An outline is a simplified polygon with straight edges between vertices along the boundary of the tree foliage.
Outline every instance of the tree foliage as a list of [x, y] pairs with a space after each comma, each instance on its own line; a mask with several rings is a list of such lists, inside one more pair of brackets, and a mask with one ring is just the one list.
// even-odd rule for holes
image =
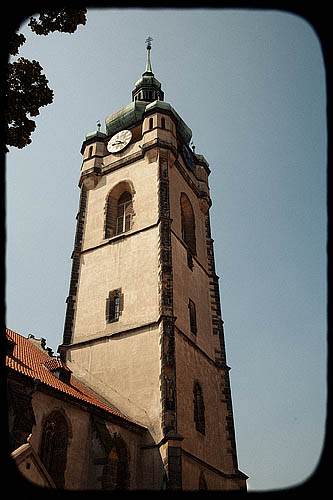
[[33, 32], [39, 35], [46, 35], [51, 32], [58, 31], [68, 33], [73, 33], [76, 31], [78, 24], [86, 24], [86, 9], [68, 9], [64, 8], [57, 10], [46, 10], [40, 13], [39, 19], [31, 17], [30, 19], [29, 26]]
[[[19, 57], [16, 61], [8, 63], [5, 122], [7, 126], [6, 145], [22, 148], [31, 143], [31, 135], [36, 127], [35, 121], [30, 118], [39, 115], [39, 109], [53, 102], [53, 90], [49, 89], [47, 77], [42, 73], [43, 69], [38, 61]], [[32, 31], [38, 35], [46, 35], [55, 31], [67, 33], [74, 33], [79, 25], [86, 23], [86, 8], [72, 9], [60, 8], [62, 9], [45, 10], [39, 13], [39, 18], [31, 17], [29, 25]], [[20, 46], [26, 41], [23, 34], [14, 33], [10, 41], [10, 53], [13, 57], [18, 55]]]
[[48, 82], [46, 78], [42, 73], [42, 68], [37, 60], [31, 61], [21, 57], [15, 62], [10, 64], [10, 69], [8, 81], [7, 104], [6, 117], [8, 125], [7, 144], [18, 148], [22, 148], [31, 142], [30, 136], [36, 127], [34, 120], [29, 119], [28, 116], [34, 117], [39, 114], [39, 108], [53, 102], [53, 92], [48, 86]]

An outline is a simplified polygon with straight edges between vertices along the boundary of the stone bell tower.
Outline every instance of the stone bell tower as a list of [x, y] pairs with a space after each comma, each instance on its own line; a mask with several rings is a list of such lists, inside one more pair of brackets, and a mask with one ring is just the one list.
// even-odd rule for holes
[[151, 484], [145, 483], [147, 488], [157, 488], [163, 473], [167, 478], [167, 487], [179, 489], [246, 489], [246, 476], [238, 470], [228, 365], [226, 361], [218, 279], [215, 271], [213, 245], [210, 229], [209, 211], [211, 204], [208, 181], [210, 171], [207, 160], [189, 148], [192, 132], [170, 104], [165, 102], [161, 85], [152, 72], [150, 56], [152, 38], [147, 38], [147, 67], [132, 92], [132, 102], [105, 119], [105, 134], [99, 130], [87, 135], [81, 150], [83, 157], [79, 186], [81, 190], [63, 340], [59, 350], [62, 358], [77, 377], [131, 418], [148, 428], [151, 439], [146, 446], [158, 450], [162, 466]]

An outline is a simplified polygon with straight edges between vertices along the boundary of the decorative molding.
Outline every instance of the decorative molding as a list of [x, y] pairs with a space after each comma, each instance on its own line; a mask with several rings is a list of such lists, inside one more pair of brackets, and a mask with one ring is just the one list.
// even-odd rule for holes
[[[212, 334], [218, 336], [219, 342], [219, 349], [215, 349], [215, 363], [221, 368], [226, 366], [226, 356], [223, 323], [221, 309], [219, 288], [218, 279], [215, 272], [215, 261], [213, 243], [211, 236], [210, 221], [209, 214], [205, 216], [206, 236], [206, 241], [208, 265], [208, 270], [211, 276], [210, 287], [212, 328]], [[229, 370], [223, 370], [221, 373], [221, 402], [225, 404], [227, 412], [225, 428], [226, 435], [231, 447], [226, 451], [231, 454], [234, 468], [238, 470], [235, 434], [229, 375]]]
[[200, 459], [182, 447], [181, 451], [182, 455], [183, 455], [191, 459], [207, 469], [227, 479], [247, 479], [248, 477], [242, 472], [237, 469], [237, 473], [226, 473], [220, 470], [208, 463]]
[[[72, 338], [76, 301], [77, 289], [79, 277], [81, 254], [86, 213], [87, 205], [87, 192], [84, 186], [82, 186], [81, 191], [79, 205], [79, 211], [77, 215], [77, 222], [74, 246], [74, 249], [72, 255], [72, 267], [70, 281], [69, 294], [66, 300], [67, 304], [63, 337], [63, 344], [70, 344]], [[61, 351], [61, 346], [59, 346], [60, 350], [60, 356], [63, 362], [65, 360], [65, 352]]]
[[171, 430], [176, 431], [176, 390], [174, 328], [173, 303], [173, 278], [172, 259], [170, 205], [169, 198], [168, 155], [166, 150], [161, 149], [159, 153], [159, 216], [161, 221], [159, 227], [159, 295], [160, 299], [159, 312], [163, 318], [161, 324], [162, 331], [161, 358], [162, 362], [161, 369], [162, 418], [162, 426], [164, 435]]
[[197, 340], [195, 341], [193, 340], [176, 325], [175, 326], [175, 332], [183, 338], [189, 345], [203, 356], [204, 356], [207, 361], [213, 366], [216, 368], [225, 370], [230, 371], [230, 367], [226, 364], [224, 365], [218, 362], [217, 364], [216, 359], [215, 357], [215, 359], [209, 356], [202, 348], [197, 345]]

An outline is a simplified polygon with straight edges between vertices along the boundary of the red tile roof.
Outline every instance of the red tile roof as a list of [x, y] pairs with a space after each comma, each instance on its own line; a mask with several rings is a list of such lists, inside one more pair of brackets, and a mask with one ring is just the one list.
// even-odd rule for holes
[[65, 383], [55, 376], [52, 372], [58, 368], [62, 368], [70, 372], [68, 367], [58, 358], [50, 357], [47, 351], [38, 347], [28, 339], [13, 331], [6, 328], [6, 337], [10, 340], [15, 343], [13, 355], [6, 355], [6, 366], [14, 371], [35, 379], [52, 388], [92, 406], [100, 408], [111, 414], [121, 418], [128, 422], [135, 423], [109, 405], [76, 379], [72, 374], [69, 383]]
[[57, 369], [62, 369], [68, 372], [72, 373], [70, 369], [58, 358], [53, 358], [53, 357], [45, 361], [44, 365], [47, 369], [51, 371], [51, 372]]

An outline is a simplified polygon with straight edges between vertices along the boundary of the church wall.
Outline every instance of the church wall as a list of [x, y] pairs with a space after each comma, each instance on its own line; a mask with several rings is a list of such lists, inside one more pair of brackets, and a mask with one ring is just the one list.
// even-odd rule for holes
[[66, 488], [72, 489], [81, 488], [85, 481], [88, 465], [86, 461], [88, 439], [87, 441], [90, 417], [89, 413], [83, 410], [79, 407], [51, 396], [51, 395], [37, 391], [33, 396], [32, 403], [36, 420], [36, 427], [33, 428], [31, 443], [35, 450], [40, 453], [42, 435], [43, 423], [47, 416], [54, 410], [59, 410], [64, 416], [67, 422], [69, 430], [69, 435], [65, 476], [65, 482]]
[[148, 426], [153, 438], [158, 441], [162, 438], [160, 422], [160, 337], [158, 325], [153, 325], [144, 329], [103, 338], [102, 339], [77, 348], [73, 348], [69, 351], [67, 363], [79, 379], [84, 382], [104, 398], [111, 402], [127, 415], [142, 425]]
[[[43, 422], [52, 411], [57, 410], [63, 414], [68, 424], [69, 432], [65, 478], [65, 489], [102, 489], [101, 478], [104, 466], [107, 461], [107, 454], [93, 422], [93, 414], [77, 403], [73, 404], [43, 392], [38, 391], [33, 394], [32, 403], [37, 424], [33, 428], [31, 442], [34, 449], [40, 454], [42, 436]], [[114, 435], [120, 436], [127, 448], [128, 453], [129, 479], [129, 489], [136, 489], [142, 487], [141, 471], [142, 467], [140, 447], [144, 441], [142, 433], [133, 431], [126, 426], [105, 420], [105, 424], [111, 440]]]
[[[209, 293], [209, 279], [200, 266], [194, 264], [192, 271], [187, 265], [187, 254], [186, 250], [182, 244], [177, 238], [173, 237], [172, 242], [173, 267], [175, 279], [174, 280], [174, 313], [177, 319], [176, 326], [210, 356], [214, 358], [215, 339], [212, 338], [211, 317], [211, 307]], [[197, 332], [195, 336], [190, 330], [189, 303], [189, 298], [195, 303], [196, 311]]]
[[[226, 424], [227, 410], [225, 404], [221, 402], [222, 389], [221, 385], [222, 381], [221, 372], [200, 352], [189, 344], [183, 336], [176, 331], [176, 365], [177, 387], [177, 430], [184, 438], [182, 448], [223, 472], [233, 472], [234, 468], [226, 431]], [[194, 417], [194, 398], [193, 389], [195, 381], [198, 381], [202, 389], [205, 411], [205, 431], [204, 435], [196, 429]]]
[[[79, 279], [75, 313], [73, 342], [98, 336], [102, 333], [111, 333], [156, 320], [158, 315], [158, 246], [158, 228], [153, 227], [145, 231], [140, 231], [158, 222], [157, 164], [142, 160], [104, 175], [95, 188], [88, 191], [88, 196], [83, 246], [83, 253], [80, 260]], [[110, 190], [120, 182], [126, 180], [133, 186], [133, 224], [131, 230], [119, 238], [104, 239], [105, 203]], [[106, 301], [109, 291], [120, 288], [124, 298], [124, 307], [118, 322], [111, 324], [106, 324]]]
[[[73, 347], [67, 354], [67, 364], [78, 377], [100, 394], [120, 408], [123, 412], [144, 425], [149, 425], [154, 439], [161, 440], [160, 417], [160, 349], [158, 325], [159, 311], [158, 246], [159, 242], [158, 213], [158, 188], [157, 184], [158, 164], [148, 155], [147, 159], [117, 169], [103, 176], [95, 188], [88, 191], [88, 196], [83, 246], [81, 257], [72, 343], [94, 341], [87, 344], [80, 344], [77, 348]], [[134, 215], [132, 229], [123, 235], [104, 240], [105, 203], [108, 195], [114, 186], [124, 180], [130, 183], [133, 188], [133, 205]], [[123, 298], [123, 306], [118, 321], [108, 323], [106, 319], [106, 302], [109, 292], [120, 288]], [[108, 157], [104, 157], [104, 165], [108, 164]], [[126, 148], [126, 155], [130, 153], [130, 149]]]
[[[219, 348], [219, 341], [212, 333], [212, 305], [210, 293], [210, 285], [211, 277], [208, 273], [208, 266], [205, 216], [200, 207], [200, 200], [193, 191], [175, 166], [170, 171], [170, 185], [172, 181], [172, 189], [170, 189], [170, 198], [172, 225], [172, 255], [174, 275], [174, 313], [177, 318], [176, 325], [181, 330], [213, 359], [215, 359], [215, 350]], [[188, 197], [194, 210], [196, 243], [197, 256], [192, 257], [193, 263], [192, 270], [187, 263], [187, 253], [186, 246], [182, 239], [180, 198], [183, 191]], [[197, 334], [193, 335], [190, 330], [189, 311], [189, 298], [194, 302], [196, 310]], [[190, 178], [195, 179], [192, 173]]]
[[[126, 453], [128, 460], [128, 488], [129, 490], [142, 488], [142, 467], [144, 463], [141, 458], [141, 448], [143, 441], [142, 433], [135, 432], [125, 426], [122, 426], [113, 422], [105, 421], [105, 428], [107, 429], [110, 441], [115, 440], [121, 441], [126, 446]], [[108, 453], [104, 447], [108, 445], [103, 443], [94, 422], [92, 422], [89, 429], [89, 448], [87, 456], [89, 464], [87, 472], [86, 489], [103, 489], [103, 481], [102, 476], [106, 474], [104, 469], [108, 459]]]
[[[134, 190], [133, 201], [134, 216], [131, 231], [137, 231], [157, 222], [158, 215], [157, 186], [157, 166], [156, 162], [150, 163], [143, 159], [112, 171], [102, 176], [96, 186], [88, 191], [87, 212], [84, 235], [83, 250], [89, 249], [107, 241], [104, 237], [104, 225], [106, 200], [109, 193], [120, 181], [129, 181], [132, 185]], [[104, 163], [108, 165], [108, 157], [104, 157]], [[130, 153], [126, 148], [126, 155]]]
[[214, 471], [210, 468], [197, 462], [193, 459], [183, 455], [182, 457], [183, 487], [184, 490], [198, 490], [204, 480], [207, 490], [239, 490], [240, 488], [239, 481], [229, 478], [223, 476]]
[[[147, 157], [103, 175], [95, 188], [88, 190], [88, 195], [82, 254], [81, 255], [72, 344], [87, 342], [73, 347], [67, 352], [67, 362], [73, 373], [126, 414], [144, 425], [149, 425], [153, 436], [160, 440], [162, 436], [159, 422], [160, 402], [160, 349], [158, 325], [159, 311], [158, 246], [159, 242], [158, 213], [158, 163]], [[106, 199], [112, 188], [122, 181], [129, 182], [133, 190], [133, 224], [129, 233], [104, 240], [104, 224]], [[121, 314], [116, 322], [106, 322], [106, 301], [110, 291], [120, 289], [123, 299]], [[131, 145], [117, 158], [131, 154]], [[104, 157], [104, 165], [108, 165], [110, 157]]]
[[145, 448], [141, 449], [141, 461], [142, 465], [140, 478], [141, 480], [139, 488], [149, 490], [161, 490], [165, 486], [164, 475], [164, 471], [163, 460], [160, 451], [158, 447], [152, 448]]
[[[208, 268], [206, 245], [206, 233], [204, 217], [200, 207], [200, 201], [187, 182], [176, 167], [174, 165], [169, 171], [170, 186], [173, 186], [170, 190], [170, 216], [172, 220], [172, 229], [180, 239], [182, 239], [181, 224], [181, 214], [180, 201], [181, 193], [184, 192], [188, 197], [191, 203], [194, 212], [195, 222], [196, 242], [197, 258], [202, 266], [206, 269]], [[197, 181], [195, 177], [184, 165], [181, 159], [180, 160], [181, 164], [189, 179], [196, 185]]]
[[[148, 230], [123, 239], [112, 245], [107, 245], [86, 253], [81, 256], [79, 284], [75, 318], [73, 343], [98, 337], [102, 335], [114, 333], [158, 320], [158, 227]], [[123, 307], [118, 321], [111, 323], [106, 322], [106, 302], [109, 292], [120, 288], [123, 296]]]

